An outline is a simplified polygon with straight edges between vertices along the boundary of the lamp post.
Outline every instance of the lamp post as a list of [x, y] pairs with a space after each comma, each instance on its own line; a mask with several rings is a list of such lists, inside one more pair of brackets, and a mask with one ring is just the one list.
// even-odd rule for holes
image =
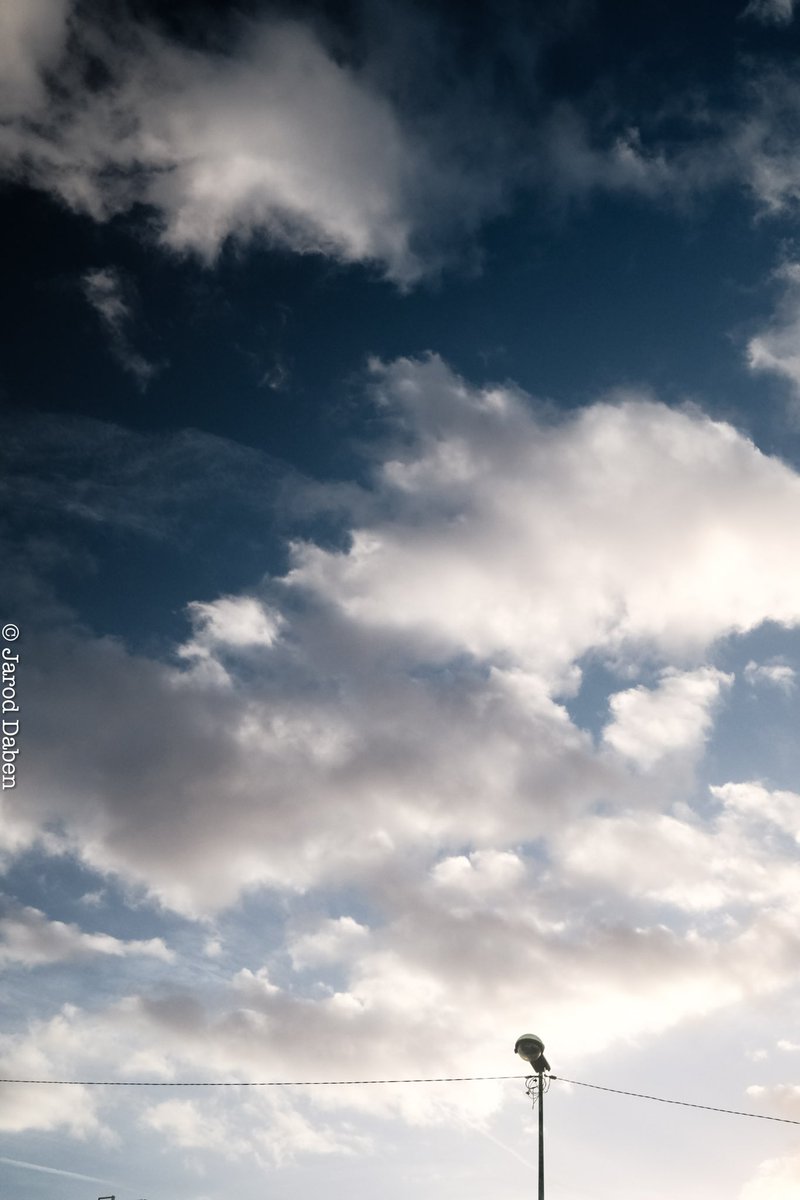
[[538, 1161], [538, 1200], [544, 1200], [544, 1131], [543, 1114], [544, 1072], [550, 1072], [550, 1066], [544, 1055], [544, 1044], [538, 1036], [531, 1034], [526, 1034], [518, 1038], [514, 1048], [515, 1052], [532, 1067], [536, 1074], [526, 1078], [526, 1090], [535, 1105], [537, 1098], [539, 1106], [538, 1117], [539, 1156]]

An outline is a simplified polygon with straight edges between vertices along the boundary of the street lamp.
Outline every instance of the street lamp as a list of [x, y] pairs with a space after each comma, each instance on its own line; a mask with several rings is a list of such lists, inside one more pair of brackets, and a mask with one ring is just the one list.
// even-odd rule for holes
[[543, 1116], [544, 1072], [550, 1072], [550, 1066], [544, 1055], [544, 1042], [535, 1034], [523, 1034], [517, 1041], [514, 1048], [515, 1052], [530, 1065], [536, 1074], [526, 1078], [526, 1090], [535, 1105], [537, 1100], [539, 1104], [538, 1119], [539, 1148], [538, 1171], [538, 1200], [544, 1200], [544, 1135]]

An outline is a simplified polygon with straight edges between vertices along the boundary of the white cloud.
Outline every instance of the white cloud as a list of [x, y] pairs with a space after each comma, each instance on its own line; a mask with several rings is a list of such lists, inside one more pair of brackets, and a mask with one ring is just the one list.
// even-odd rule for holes
[[796, 671], [789, 665], [779, 660], [772, 660], [766, 663], [759, 663], [749, 660], [744, 669], [744, 677], [751, 686], [766, 684], [777, 688], [788, 696], [795, 690], [796, 682]]
[[721, 690], [731, 684], [733, 677], [712, 668], [702, 668], [692, 672], [680, 672], [670, 668], [664, 671], [656, 688], [651, 690], [641, 686], [611, 695], [609, 702], [612, 720], [603, 731], [604, 742], [642, 768], [649, 769], [667, 755], [699, 753], [711, 729], [713, 708], [719, 699]]
[[[63, 1128], [79, 1139], [103, 1137], [108, 1135], [97, 1114], [99, 1094], [87, 1087], [40, 1086], [19, 1084], [0, 1089], [0, 1130], [10, 1133], [32, 1130], [46, 1131]], [[8, 1034], [0, 1037], [0, 1065], [4, 1078], [39, 1079], [75, 1078], [71, 1075], [72, 1063], [86, 1042], [86, 1031], [74, 1028], [78, 1010], [66, 1005], [59, 1014], [48, 1021], [33, 1020], [24, 1038]]]
[[[237, 959], [237, 939], [202, 925], [214, 986], [129, 998], [34, 1024], [5, 1043], [9, 1064], [42, 1077], [96, 1078], [110, 1069], [127, 1078], [300, 1079], [492, 1074], [511, 1057], [507, 1033], [531, 1026], [531, 979], [548, 979], [534, 1022], [560, 1050], [559, 1066], [737, 1008], [792, 985], [797, 962], [797, 796], [744, 781], [716, 785], [711, 805], [661, 807], [669, 790], [631, 767], [655, 764], [668, 782], [684, 782], [729, 677], [703, 661], [717, 640], [769, 620], [797, 623], [800, 493], [797, 476], [722, 422], [629, 395], [556, 421], [511, 387], [472, 388], [435, 359], [375, 367], [376, 400], [396, 437], [353, 506], [351, 544], [337, 552], [307, 541], [294, 546], [291, 572], [253, 592], [190, 605], [193, 634], [171, 662], [160, 662], [73, 629], [40, 633], [28, 650], [26, 784], [7, 820], [23, 839], [70, 851], [86, 865], [147, 889], [161, 904], [201, 918], [262, 886], [274, 889], [274, 921], [286, 920], [255, 960]], [[503, 1100], [501, 1084], [466, 1088], [340, 1090], [255, 1105], [234, 1120], [213, 1099], [151, 1105], [143, 1127], [194, 1156], [199, 1127], [241, 1160], [358, 1149], [352, 1118], [399, 1118], [415, 1125], [488, 1121]], [[562, 699], [581, 689], [580, 662], [588, 652], [611, 666], [658, 668], [656, 685], [617, 692], [603, 743], [576, 727]], [[80, 1099], [75, 1116], [55, 1097], [0, 1114], [11, 1128], [91, 1128], [99, 1113]], [[83, 932], [65, 926], [70, 952], [86, 949]]]
[[[561, 868], [576, 879], [615, 890], [623, 885], [629, 897], [642, 897], [689, 912], [769, 908], [794, 912], [800, 887], [800, 872], [793, 847], [776, 844], [775, 832], [786, 829], [792, 835], [797, 825], [797, 799], [787, 794], [771, 794], [753, 784], [729, 784], [710, 788], [711, 794], [724, 805], [714, 819], [704, 820], [690, 811], [676, 815], [639, 811], [589, 817], [567, 829], [554, 840], [554, 851]], [[764, 846], [770, 843], [770, 855], [764, 855]]]
[[30, 967], [98, 955], [122, 956], [143, 955], [169, 961], [174, 957], [161, 938], [126, 941], [107, 934], [86, 932], [73, 924], [48, 919], [41, 911], [32, 907], [4, 904], [5, 911], [0, 916], [0, 963], [9, 964], [15, 963]]
[[800, 1086], [782, 1084], [773, 1086], [755, 1085], [748, 1087], [747, 1094], [756, 1099], [765, 1106], [783, 1114], [790, 1118], [797, 1118], [800, 1113]]
[[740, 1200], [794, 1200], [800, 1189], [800, 1156], [788, 1155], [784, 1157], [770, 1159], [762, 1163], [755, 1177], [745, 1184], [740, 1194]]
[[[392, 5], [382, 9], [387, 29], [376, 39], [377, 25], [367, 21], [349, 58], [324, 25], [266, 16], [216, 26], [213, 50], [183, 45], [129, 17], [112, 28], [64, 0], [51, 4], [13, 2], [7, 15], [8, 83], [0, 98], [8, 118], [0, 128], [0, 171], [55, 195], [69, 207], [101, 221], [145, 207], [151, 213], [151, 227], [165, 249], [213, 262], [227, 243], [246, 244], [260, 238], [298, 253], [319, 253], [344, 263], [373, 263], [402, 288], [440, 270], [454, 247], [524, 187], [563, 201], [596, 190], [640, 194], [656, 202], [677, 201], [733, 183], [747, 190], [763, 212], [780, 212], [800, 195], [792, 116], [798, 108], [797, 89], [788, 77], [752, 74], [741, 81], [737, 111], [698, 112], [689, 97], [683, 114], [696, 131], [682, 143], [658, 134], [660, 113], [646, 110], [624, 122], [551, 100], [532, 85], [518, 111], [502, 100], [488, 69], [474, 71], [470, 87], [450, 88], [452, 46], [433, 20]], [[788, 0], [762, 0], [747, 11], [763, 20], [787, 21], [793, 13]], [[125, 367], [145, 379], [155, 368], [128, 346]], [[280, 364], [263, 377], [269, 387], [282, 386]], [[501, 24], [495, 56], [512, 33]], [[106, 80], [86, 82], [100, 63]], [[414, 51], [399, 63], [405, 45]]]
[[[754, 1177], [747, 1181], [740, 1194], [740, 1200], [790, 1200], [797, 1195], [800, 1188], [800, 1156], [789, 1154], [767, 1159], [759, 1167]], [[769, 1086], [757, 1085], [748, 1087], [747, 1094], [757, 1103], [760, 1110], [781, 1115], [790, 1120], [800, 1120], [800, 1087], [795, 1085], [775, 1085]]]
[[[73, 645], [42, 641], [41, 648], [66, 674], [30, 703], [29, 725], [47, 739], [50, 759], [32, 754], [27, 777], [33, 785], [13, 823], [35, 812], [42, 820], [56, 803], [72, 850], [101, 870], [120, 871], [154, 887], [165, 902], [190, 912], [231, 903], [242, 890], [260, 883], [295, 888], [321, 881], [368, 876], [399, 853], [417, 845], [425, 855], [443, 839], [461, 844], [465, 827], [476, 842], [493, 844], [513, 831], [524, 837], [545, 828], [561, 802], [571, 809], [595, 794], [614, 773], [594, 762], [590, 743], [550, 700], [523, 701], [500, 673], [488, 679], [415, 679], [405, 667], [398, 673], [391, 648], [316, 609], [271, 648], [260, 672], [254, 672], [252, 658], [220, 686], [216, 677], [188, 675], [129, 656], [112, 643]], [[71, 654], [80, 654], [85, 685], [67, 713], [57, 697], [68, 684]], [[84, 774], [68, 767], [91, 727], [91, 755], [98, 768], [90, 791]], [[216, 870], [209, 876], [207, 864], [212, 845]], [[98, 703], [105, 712], [101, 723], [92, 716]], [[536, 738], [535, 754], [524, 749], [530, 737]]]
[[249, 596], [227, 596], [208, 603], [192, 602], [186, 607], [193, 627], [193, 636], [176, 650], [178, 657], [192, 663], [192, 674], [187, 683], [204, 680], [211, 684], [226, 686], [231, 685], [231, 676], [221, 660], [227, 655], [252, 651], [258, 647], [268, 648], [273, 645], [284, 623], [280, 613]]
[[776, 826], [800, 842], [800, 796], [796, 793], [783, 790], [770, 790], [756, 782], [743, 782], [711, 787], [711, 793], [726, 805], [730, 810], [738, 812], [747, 818], [762, 821]]
[[303, 933], [289, 941], [287, 948], [295, 970], [336, 962], [351, 960], [362, 953], [366, 947], [369, 932], [368, 928], [351, 918], [346, 916], [335, 919], [327, 919], [317, 929]]
[[786, 538], [795, 538], [784, 504], [800, 512], [800, 481], [788, 467], [764, 456], [728, 425], [633, 397], [588, 408], [567, 423], [553, 427], [537, 421], [522, 396], [503, 388], [470, 389], [434, 357], [423, 363], [401, 360], [378, 372], [378, 389], [386, 404], [399, 408], [411, 436], [411, 448], [381, 467], [377, 480], [392, 515], [354, 529], [352, 548], [344, 554], [299, 544], [288, 583], [324, 595], [355, 623], [426, 639], [430, 656], [469, 653], [502, 661], [503, 654], [534, 671], [559, 672], [590, 648], [652, 642], [664, 654], [698, 649], [723, 633], [750, 629], [768, 617], [791, 624], [800, 617], [793, 577], [786, 573]]
[[188, 607], [195, 630], [194, 639], [179, 651], [185, 657], [208, 656], [216, 649], [228, 647], [237, 648], [260, 646], [268, 647], [273, 646], [283, 620], [279, 614], [267, 609], [256, 598], [243, 596], [233, 597], [228, 596], [209, 603], [192, 602]]
[[300, 1112], [296, 1106], [277, 1096], [258, 1096], [243, 1103], [244, 1115], [232, 1113], [216, 1103], [172, 1099], [150, 1106], [142, 1116], [142, 1124], [162, 1134], [168, 1142], [179, 1147], [209, 1154], [218, 1154], [229, 1160], [244, 1159], [263, 1163], [272, 1162], [279, 1165], [300, 1154], [307, 1156], [336, 1154], [349, 1155], [369, 1149], [367, 1139], [344, 1128], [327, 1126], [322, 1120], [311, 1121]]
[[[213, 262], [228, 239], [244, 243], [258, 236], [301, 253], [323, 253], [344, 262], [374, 262], [403, 286], [441, 265], [441, 244], [420, 257], [417, 237], [472, 228], [486, 211], [495, 210], [507, 184], [495, 171], [476, 171], [473, 157], [430, 143], [425, 133], [413, 130], [367, 65], [353, 66], [325, 46], [316, 28], [288, 19], [262, 18], [239, 22], [238, 35], [226, 51], [189, 49], [131, 21], [121, 21], [113, 36], [84, 14], [79, 24], [84, 54], [102, 63], [109, 77], [104, 85], [86, 88], [82, 58], [74, 53], [60, 65], [60, 91], [48, 98], [38, 58], [27, 56], [29, 84], [16, 86], [15, 97], [29, 107], [1, 131], [0, 154], [6, 170], [60, 197], [68, 206], [103, 221], [143, 203], [154, 212], [163, 246]], [[484, 164], [494, 153], [488, 142]]]
[[526, 872], [523, 859], [515, 853], [507, 851], [484, 850], [465, 855], [447, 857], [437, 864], [432, 873], [433, 882], [439, 888], [466, 893], [472, 900], [501, 893], [521, 880]]
[[[432, 876], [413, 880], [395, 900], [392, 921], [359, 937], [357, 954], [349, 936], [339, 941], [340, 988], [303, 989], [296, 978], [283, 987], [271, 981], [269, 968], [239, 970], [227, 987], [186, 995], [135, 996], [91, 1012], [72, 1009], [11, 1039], [17, 1064], [37, 1058], [38, 1077], [88, 1078], [237, 1079], [243, 1080], [396, 1078], [437, 1075], [497, 1074], [500, 1063], [513, 1070], [508, 1032], [530, 1025], [531, 978], [546, 978], [549, 986], [536, 997], [537, 1020], [561, 1055], [556, 1070], [598, 1054], [610, 1045], [648, 1036], [770, 993], [793, 978], [797, 944], [794, 919], [767, 912], [721, 938], [691, 929], [681, 934], [660, 924], [638, 925], [619, 919], [587, 924], [584, 899], [559, 885], [551, 900], [565, 919], [559, 926], [540, 920], [552, 877], [544, 888], [517, 880], [491, 902], [476, 896], [469, 911]], [[485, 1121], [503, 1101], [503, 1086], [489, 1081], [465, 1087], [437, 1086], [373, 1089], [339, 1087], [278, 1095], [270, 1089], [240, 1097], [235, 1116], [217, 1108], [170, 1101], [149, 1109], [144, 1120], [176, 1145], [191, 1148], [207, 1118], [209, 1148], [227, 1138], [233, 1155], [349, 1152], [353, 1147], [352, 1115], [402, 1119], [414, 1125]]]
[[[727, 424], [629, 396], [556, 422], [539, 420], [531, 401], [510, 388], [472, 389], [435, 359], [400, 362], [376, 370], [378, 402], [400, 425], [396, 448], [375, 469], [372, 488], [359, 494], [350, 548], [338, 552], [307, 542], [296, 544], [286, 578], [266, 581], [263, 592], [192, 605], [195, 632], [176, 668], [128, 653], [116, 643], [67, 633], [36, 639], [44, 685], [29, 699], [28, 790], [8, 823], [24, 840], [57, 815], [67, 847], [93, 867], [142, 883], [166, 904], [190, 913], [214, 911], [259, 884], [293, 889], [377, 878], [398, 855], [459, 855], [499, 850], [545, 836], [611, 796], [618, 807], [641, 802], [640, 780], [571, 721], [560, 699], [580, 683], [579, 661], [588, 651], [616, 662], [698, 660], [717, 639], [771, 620], [793, 625], [800, 617], [800, 480], [786, 465], [767, 457]], [[627, 739], [625, 752], [644, 763], [675, 749], [693, 752], [708, 731], [712, 702], [727, 678], [712, 668], [667, 671], [656, 690], [620, 693], [611, 740]], [[487, 860], [473, 859], [476, 881], [486, 877]], [[78, 661], [83, 687], [74, 692]], [[206, 870], [212, 846], [216, 870]]]

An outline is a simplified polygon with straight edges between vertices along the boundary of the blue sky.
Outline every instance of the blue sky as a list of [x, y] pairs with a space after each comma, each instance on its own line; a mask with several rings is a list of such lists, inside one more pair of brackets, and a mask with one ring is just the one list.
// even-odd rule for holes
[[[800, 1121], [798, 1004], [800, 540], [800, 44], [793, 0], [711, 3], [321, 3], [12, 0], [0, 46], [0, 197], [7, 233], [2, 289], [3, 613], [10, 725], [0, 844], [1, 1077], [119, 1081], [142, 1088], [0, 1084], [0, 1178], [8, 1196], [207, 1199], [334, 1194], [522, 1199], [535, 1185], [535, 1123], [521, 1081], [327, 1088], [181, 1088], [154, 1084], [515, 1075], [514, 1040], [535, 1029], [558, 1076]], [[800, 1145], [792, 1127], [605, 1095], [558, 1081], [548, 1094], [548, 1194], [598, 1200], [787, 1200], [800, 1186]]]

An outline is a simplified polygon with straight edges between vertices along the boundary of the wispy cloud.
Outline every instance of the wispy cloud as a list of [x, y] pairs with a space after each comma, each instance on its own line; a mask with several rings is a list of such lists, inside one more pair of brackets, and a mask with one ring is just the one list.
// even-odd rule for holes
[[199, 526], [198, 511], [209, 521], [246, 513], [265, 522], [282, 505], [314, 508], [313, 488], [262, 452], [237, 442], [190, 429], [167, 435], [134, 431], [111, 422], [39, 414], [33, 420], [10, 420], [5, 427], [11, 435], [3, 439], [3, 483], [10, 516], [23, 516], [34, 510], [44, 513], [63, 512], [76, 522], [125, 529], [156, 539], [190, 536]]
[[746, 681], [752, 685], [766, 684], [775, 687], [789, 695], [794, 691], [796, 684], [796, 670], [784, 662], [778, 660], [774, 660], [764, 663], [758, 663], [753, 660], [749, 660], [744, 669], [744, 676]]
[[742, 15], [746, 17], [751, 17], [763, 23], [781, 26], [790, 24], [793, 20], [796, 0], [750, 0]]
[[112, 353], [123, 368], [135, 377], [140, 386], [145, 387], [160, 368], [144, 358], [133, 346], [130, 339], [130, 329], [133, 323], [133, 311], [126, 294], [128, 290], [119, 271], [112, 267], [89, 269], [82, 277], [82, 287], [86, 299], [98, 315], [109, 337]]
[[4, 1156], [0, 1156], [0, 1161], [9, 1165], [24, 1169], [42, 1172], [59, 1176], [104, 1184], [108, 1184], [112, 1182], [108, 1177], [104, 1178], [70, 1171], [60, 1168], [56, 1168]]
[[747, 345], [747, 363], [753, 371], [774, 374], [785, 381], [796, 405], [800, 404], [800, 264], [791, 262], [783, 265], [775, 274], [782, 291], [776, 311], [771, 321], [762, 331], [751, 338]]

